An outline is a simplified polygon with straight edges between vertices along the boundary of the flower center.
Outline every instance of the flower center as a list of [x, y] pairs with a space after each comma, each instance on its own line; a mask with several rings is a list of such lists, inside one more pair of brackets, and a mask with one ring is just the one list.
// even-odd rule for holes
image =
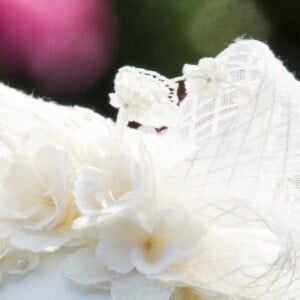
[[154, 247], [154, 243], [152, 239], [148, 239], [150, 240], [146, 240], [145, 244], [144, 242], [144, 247], [146, 251], [152, 251]]
[[208, 84], [212, 82], [212, 78], [210, 77], [206, 77], [206, 83]]
[[79, 217], [79, 212], [73, 201], [73, 198], [71, 194], [69, 194], [63, 211], [62, 212], [62, 213], [54, 223], [52, 224], [54, 228], [59, 231], [62, 232], [62, 231], [70, 229], [74, 220]]
[[136, 91], [131, 91], [131, 93], [129, 97], [124, 99], [123, 102], [123, 106], [124, 108], [129, 110], [134, 113], [143, 113], [148, 111], [152, 108], [151, 107], [150, 95], [142, 95], [140, 92]]
[[123, 176], [125, 177], [114, 178], [114, 182], [111, 183], [110, 191], [109, 192], [112, 200], [118, 200], [123, 195], [130, 191], [132, 186], [131, 178], [128, 175], [127, 177]]
[[54, 203], [52, 198], [48, 196], [44, 196], [46, 197], [43, 197], [40, 201], [43, 205], [51, 207], [54, 207]]
[[22, 259], [18, 259], [17, 261], [17, 265], [18, 269], [21, 269], [22, 270], [26, 268], [28, 263], [26, 260]]
[[150, 236], [144, 240], [142, 246], [143, 251], [146, 259], [147, 260], [151, 262], [157, 260], [160, 254], [162, 249], [162, 245], [161, 245], [151, 236]]

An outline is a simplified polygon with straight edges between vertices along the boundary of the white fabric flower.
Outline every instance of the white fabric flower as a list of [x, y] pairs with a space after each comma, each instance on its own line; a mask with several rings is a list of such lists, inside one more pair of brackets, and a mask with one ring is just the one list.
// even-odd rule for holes
[[78, 168], [72, 187], [75, 201], [78, 208], [82, 214], [92, 214], [97, 213], [101, 210], [115, 204], [120, 200], [128, 199], [128, 194], [142, 190], [145, 191], [152, 188], [152, 175], [151, 164], [147, 160], [148, 153], [142, 148], [135, 154], [128, 146], [121, 142], [110, 139], [105, 139], [105, 144], [100, 147], [90, 147], [89, 151], [90, 155], [89, 159], [82, 166]]
[[14, 248], [14, 249], [10, 250], [1, 260], [0, 262], [1, 268], [4, 273], [11, 274], [15, 274], [22, 275], [33, 269], [37, 267], [39, 263], [39, 258], [37, 254], [31, 251]]
[[120, 109], [121, 115], [127, 121], [135, 121], [141, 124], [158, 128], [165, 126], [174, 126], [177, 121], [177, 113], [178, 109], [177, 104], [178, 100], [176, 95], [177, 91], [177, 84], [171, 81], [157, 73], [131, 67], [123, 67], [118, 72], [115, 79], [115, 93], [110, 94], [110, 104], [114, 107]]
[[194, 94], [195, 95], [205, 92], [214, 97], [219, 95], [224, 87], [228, 86], [229, 80], [229, 74], [217, 63], [216, 59], [210, 58], [203, 58], [199, 60], [198, 65], [185, 64], [183, 70], [183, 74], [185, 78], [185, 85], [188, 95]]
[[69, 189], [68, 176], [68, 160], [65, 152], [54, 148], [50, 146], [42, 146], [33, 157], [18, 157], [13, 161], [7, 174], [3, 181], [3, 190], [1, 206], [2, 223], [0, 232], [2, 236], [10, 235], [12, 244], [18, 247], [38, 252], [43, 251], [53, 251], [69, 241], [72, 238], [71, 227], [73, 220], [78, 217], [78, 213], [73, 202]]
[[0, 240], [0, 282], [4, 276], [9, 275], [22, 275], [37, 267], [39, 263], [39, 256], [36, 254], [30, 251], [15, 248], [10, 244], [9, 239], [5, 238]]
[[137, 212], [127, 209], [112, 217], [101, 226], [101, 239], [96, 251], [96, 254], [109, 269], [122, 274], [126, 274], [135, 268], [139, 272], [145, 274], [158, 274], [177, 262], [183, 261], [191, 257], [198, 250], [202, 233], [202, 225], [196, 220], [191, 220], [188, 214], [182, 211], [174, 209], [170, 210], [166, 209], [156, 211], [150, 218], [138, 214]]

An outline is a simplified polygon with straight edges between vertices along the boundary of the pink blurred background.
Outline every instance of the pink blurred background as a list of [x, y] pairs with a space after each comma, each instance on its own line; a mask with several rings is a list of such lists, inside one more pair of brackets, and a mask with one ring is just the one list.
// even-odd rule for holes
[[39, 92], [52, 95], [71, 94], [89, 89], [102, 79], [108, 70], [118, 45], [118, 27], [116, 17], [109, 0], [0, 0], [0, 74], [5, 78], [23, 77]]

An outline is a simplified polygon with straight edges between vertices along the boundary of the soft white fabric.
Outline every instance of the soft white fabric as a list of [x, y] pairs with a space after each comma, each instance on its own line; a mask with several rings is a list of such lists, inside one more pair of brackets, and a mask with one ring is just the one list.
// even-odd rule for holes
[[[265, 44], [252, 40], [242, 40], [234, 43], [212, 60], [199, 61], [197, 65], [185, 67], [183, 73], [187, 89], [187, 97], [177, 108], [178, 124], [160, 134], [148, 128], [141, 130], [124, 129], [120, 132], [115, 123], [87, 109], [75, 107], [66, 107], [33, 98], [0, 83], [0, 179], [5, 177], [12, 157], [24, 153], [35, 153], [39, 146], [46, 143], [61, 149], [72, 149], [70, 157], [71, 170], [77, 170], [78, 165], [86, 165], [89, 155], [88, 144], [95, 143], [105, 147], [103, 136], [121, 138], [139, 153], [140, 147], [147, 148], [143, 153], [146, 163], [142, 164], [140, 173], [153, 180], [147, 188], [142, 185], [147, 194], [160, 195], [155, 204], [163, 207], [187, 209], [190, 215], [197, 216], [205, 228], [199, 255], [184, 265], [187, 271], [184, 278], [180, 272], [183, 265], [178, 264], [152, 277], [142, 277], [136, 270], [127, 275], [113, 278], [106, 286], [112, 284], [113, 299], [140, 299], [144, 292], [148, 298], [156, 294], [153, 299], [168, 299], [174, 288], [180, 289], [182, 285], [197, 291], [198, 299], [220, 299], [215, 295], [224, 295], [224, 299], [252, 300], [283, 300], [300, 299], [300, 84], [285, 68]], [[106, 294], [95, 288], [83, 288], [67, 281], [62, 274], [63, 262], [69, 253], [74, 253], [77, 248], [41, 255], [41, 266], [22, 277], [4, 280], [0, 289], [0, 300], [109, 299], [109, 292]], [[128, 203], [138, 210], [142, 205], [135, 199], [139, 193], [124, 194], [125, 201], [116, 201], [99, 216], [88, 215], [81, 219], [84, 228], [91, 225], [90, 230], [80, 232], [89, 236], [92, 250], [102, 237], [92, 226], [115, 213], [121, 211]], [[88, 282], [78, 278], [79, 271], [86, 272], [72, 265], [77, 282]], [[68, 246], [83, 246], [75, 239]], [[78, 194], [89, 191], [80, 185]], [[0, 201], [0, 209], [6, 206]], [[199, 78], [201, 89], [196, 85]], [[147, 167], [149, 160], [153, 169]], [[135, 285], [141, 289], [134, 290]]]

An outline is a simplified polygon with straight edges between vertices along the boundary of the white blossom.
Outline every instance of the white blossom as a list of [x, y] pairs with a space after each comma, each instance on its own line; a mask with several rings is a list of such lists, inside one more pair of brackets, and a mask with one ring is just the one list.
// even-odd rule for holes
[[91, 214], [99, 212], [100, 210], [116, 204], [120, 200], [128, 199], [128, 194], [132, 193], [136, 191], [151, 189], [151, 182], [152, 178], [151, 164], [147, 159], [147, 151], [142, 147], [135, 154], [127, 145], [122, 142], [109, 139], [105, 139], [105, 144], [99, 147], [90, 147], [88, 151], [90, 158], [78, 168], [72, 187], [75, 200], [78, 208], [82, 214]]
[[0, 282], [4, 276], [11, 275], [22, 275], [37, 267], [39, 263], [39, 256], [36, 254], [30, 251], [16, 248], [10, 244], [9, 239], [5, 238], [0, 240]]
[[14, 249], [10, 250], [0, 262], [1, 267], [0, 267], [4, 273], [11, 274], [22, 275], [33, 269], [38, 266], [39, 262], [39, 258], [37, 254], [31, 251], [14, 248]]
[[158, 274], [177, 262], [183, 261], [191, 257], [198, 250], [200, 243], [202, 229], [202, 225], [196, 220], [191, 220], [188, 214], [182, 211], [173, 209], [158, 210], [151, 216], [147, 216], [139, 215], [137, 212], [126, 209], [114, 216], [109, 220], [105, 221], [101, 227], [101, 238], [96, 251], [96, 255], [109, 269], [121, 274], [125, 274], [134, 269], [143, 274]]
[[43, 146], [32, 156], [17, 157], [12, 163], [8, 172], [2, 183], [3, 187], [1, 202], [1, 228], [0, 232], [1, 236], [5, 236], [10, 235], [11, 243], [17, 247], [30, 250], [37, 252], [46, 251], [53, 251], [65, 244], [72, 238], [71, 227], [73, 220], [78, 217], [78, 213], [72, 198], [69, 187], [68, 161], [66, 153], [62, 150], [58, 150], [50, 146]]
[[115, 93], [110, 94], [110, 104], [114, 107], [120, 109], [121, 117], [128, 121], [135, 121], [141, 124], [158, 128], [165, 126], [174, 126], [177, 121], [177, 114], [178, 110], [177, 103], [177, 84], [160, 75], [157, 73], [131, 67], [123, 67], [118, 72], [115, 79]]
[[185, 85], [188, 95], [195, 95], [206, 92], [209, 95], [213, 97], [217, 96], [221, 93], [222, 89], [228, 85], [229, 81], [229, 75], [223, 67], [217, 63], [216, 59], [210, 58], [203, 58], [199, 60], [198, 65], [185, 64], [183, 70], [183, 74], [185, 78]]

